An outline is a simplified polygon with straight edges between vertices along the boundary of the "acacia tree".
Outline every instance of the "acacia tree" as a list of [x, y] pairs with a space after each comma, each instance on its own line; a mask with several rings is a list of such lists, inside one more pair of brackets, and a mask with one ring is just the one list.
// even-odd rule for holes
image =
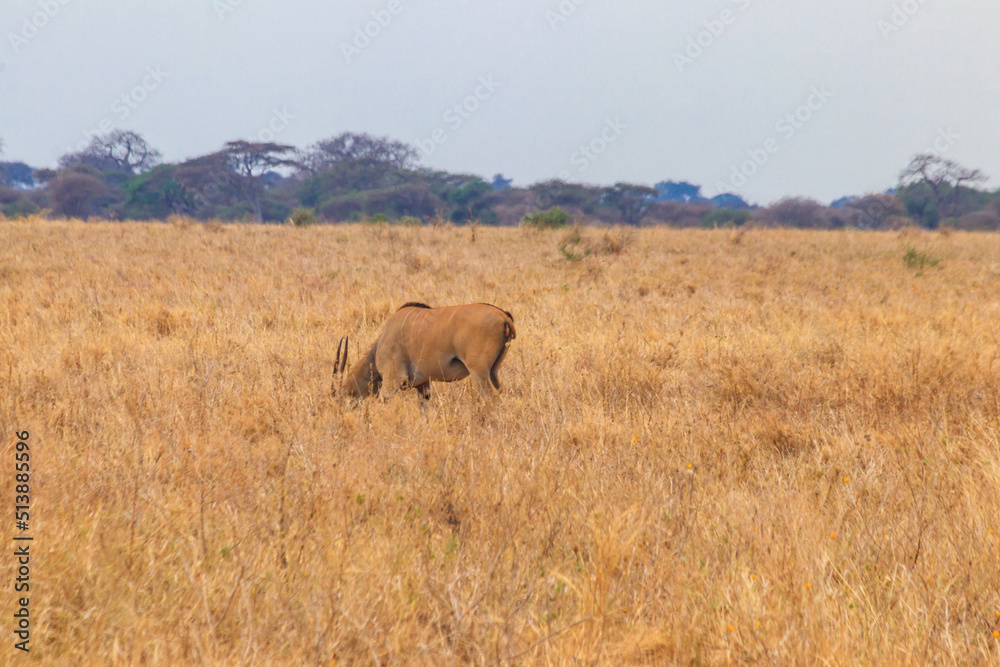
[[963, 185], [987, 181], [987, 176], [977, 169], [969, 169], [953, 161], [931, 153], [916, 154], [907, 166], [900, 174], [900, 180], [903, 185], [918, 183], [924, 184], [930, 191], [937, 205], [938, 215], [943, 216], [960, 213], [959, 204]]
[[419, 154], [414, 147], [400, 141], [392, 140], [387, 137], [377, 137], [364, 133], [358, 134], [346, 132], [318, 142], [306, 149], [301, 168], [308, 173], [315, 174], [332, 168], [346, 162], [358, 162], [391, 167], [397, 169], [409, 169], [415, 165]]
[[191, 212], [198, 217], [211, 217], [215, 212], [215, 208], [221, 204], [227, 204], [238, 192], [236, 185], [237, 177], [230, 168], [227, 157], [221, 151], [190, 159], [179, 165], [175, 174], [175, 178], [183, 190], [189, 194], [192, 203]]
[[646, 186], [620, 182], [605, 191], [605, 201], [619, 211], [625, 224], [637, 226], [649, 210], [657, 193], [656, 189]]
[[882, 194], [867, 194], [851, 204], [850, 208], [858, 211], [857, 226], [863, 229], [882, 229], [888, 227], [891, 223], [892, 218], [905, 215], [906, 211], [901, 201], [895, 195], [884, 193]]
[[576, 183], [570, 183], [557, 178], [531, 185], [528, 190], [530, 197], [529, 202], [533, 208], [542, 210], [557, 206], [565, 208], [576, 208], [587, 214], [592, 214], [600, 203], [603, 193], [600, 188]]
[[142, 136], [132, 131], [114, 130], [108, 134], [94, 136], [83, 150], [62, 156], [59, 160], [59, 166], [64, 169], [83, 165], [90, 166], [104, 172], [123, 172], [133, 174], [148, 171], [158, 164], [162, 154], [148, 144]]
[[243, 140], [227, 142], [220, 154], [230, 170], [235, 176], [234, 183], [240, 194], [252, 207], [257, 221], [263, 222], [261, 199], [264, 189], [264, 176], [276, 168], [284, 166], [293, 167], [300, 167], [301, 163], [295, 159], [296, 151], [294, 146], [265, 142], [250, 142]]

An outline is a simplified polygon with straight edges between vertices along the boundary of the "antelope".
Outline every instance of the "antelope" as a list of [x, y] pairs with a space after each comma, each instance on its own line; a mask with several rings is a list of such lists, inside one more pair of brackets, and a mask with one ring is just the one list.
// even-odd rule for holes
[[501, 386], [497, 375], [510, 343], [516, 336], [512, 314], [490, 304], [473, 304], [436, 308], [418, 302], [408, 302], [389, 318], [383, 330], [362, 360], [348, 372], [348, 355], [349, 337], [340, 338], [330, 391], [335, 396], [340, 394], [359, 399], [380, 393], [385, 400], [400, 390], [417, 389], [423, 406], [430, 397], [430, 382], [456, 382], [471, 375], [482, 395], [489, 398], [497, 396]]

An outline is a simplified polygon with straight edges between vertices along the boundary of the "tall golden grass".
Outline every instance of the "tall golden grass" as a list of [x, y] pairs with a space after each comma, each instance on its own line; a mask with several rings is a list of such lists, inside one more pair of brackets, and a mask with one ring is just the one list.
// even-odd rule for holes
[[[0, 412], [3, 499], [13, 506], [14, 431], [30, 430], [33, 447], [32, 643], [34, 656], [53, 663], [352, 664], [967, 664], [1000, 662], [1000, 299], [1000, 236], [973, 234], [583, 229], [579, 232], [489, 228], [293, 227], [25, 221], [0, 221]], [[384, 403], [340, 404], [329, 396], [333, 354], [341, 334], [367, 347], [388, 315], [408, 299], [443, 305], [485, 300], [514, 312], [519, 333], [501, 373], [503, 399], [490, 409], [468, 382], [435, 386], [432, 407], [423, 412], [413, 392]], [[903, 261], [910, 249], [938, 263]], [[15, 568], [9, 555], [0, 565], [7, 583]], [[13, 612], [14, 594], [8, 587], [3, 608]], [[9, 512], [2, 537], [15, 532]]]

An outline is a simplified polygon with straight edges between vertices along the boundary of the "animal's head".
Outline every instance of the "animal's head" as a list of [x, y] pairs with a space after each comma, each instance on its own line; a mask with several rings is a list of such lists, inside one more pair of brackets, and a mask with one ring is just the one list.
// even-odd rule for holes
[[349, 370], [348, 363], [348, 357], [349, 337], [340, 338], [338, 345], [331, 386], [331, 393], [334, 397], [345, 396], [353, 398], [361, 398], [378, 393], [381, 383], [381, 377], [376, 370], [374, 362], [375, 356], [375, 349], [374, 345], [364, 360], [353, 369]]

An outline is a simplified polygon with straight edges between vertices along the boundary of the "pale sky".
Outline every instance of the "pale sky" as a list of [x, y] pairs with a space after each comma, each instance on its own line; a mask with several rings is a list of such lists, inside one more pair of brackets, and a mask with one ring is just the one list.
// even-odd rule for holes
[[137, 130], [171, 162], [218, 150], [226, 140], [255, 137], [302, 146], [345, 131], [381, 134], [426, 147], [422, 165], [489, 177], [500, 171], [520, 186], [559, 176], [571, 181], [600, 184], [686, 180], [700, 185], [709, 197], [724, 187], [762, 205], [787, 195], [811, 196], [826, 202], [843, 195], [885, 190], [913, 154], [930, 149], [991, 175], [994, 188], [1000, 177], [1000, 4], [993, 0], [842, 0], [838, 1], [720, 0], [684, 4], [647, 0], [435, 0], [359, 0], [352, 2], [249, 0], [0, 0], [0, 135], [7, 145], [4, 158], [46, 167], [87, 140], [88, 132], [110, 127]]

